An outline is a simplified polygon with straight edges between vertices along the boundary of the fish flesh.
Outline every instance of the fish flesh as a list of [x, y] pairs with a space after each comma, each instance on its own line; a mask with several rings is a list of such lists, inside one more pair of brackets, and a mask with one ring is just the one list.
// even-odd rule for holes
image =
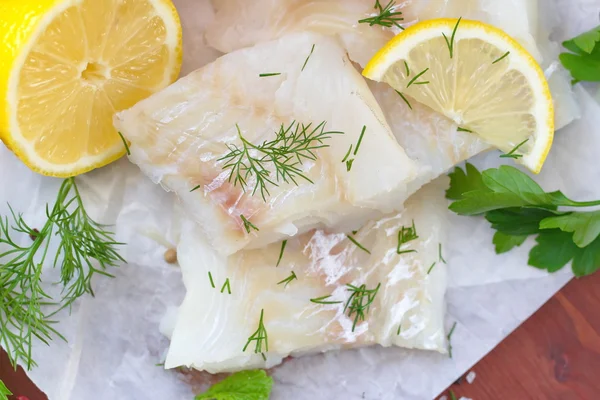
[[[155, 182], [178, 195], [188, 213], [202, 228], [213, 246], [223, 254], [231, 254], [243, 248], [257, 248], [320, 227], [337, 228], [340, 232], [356, 229], [365, 222], [401, 208], [408, 195], [407, 186], [417, 175], [417, 167], [397, 142], [365, 80], [355, 69], [336, 40], [313, 33], [297, 33], [280, 39], [233, 52], [190, 74], [159, 93], [116, 115], [114, 124], [130, 143], [130, 160]], [[305, 158], [295, 165], [307, 179], [296, 177], [297, 183], [280, 181], [278, 186], [265, 184], [267, 193], [263, 199], [260, 189], [253, 195], [259, 173], [249, 177], [245, 188], [235, 181], [236, 170], [227, 167], [228, 159], [222, 159], [235, 148], [242, 149], [241, 136], [252, 144], [248, 154], [258, 157], [256, 146], [274, 139], [284, 130], [310, 127], [306, 130], [334, 131], [323, 144], [329, 146], [314, 150], [315, 157]], [[268, 179], [277, 183], [276, 170], [270, 169]]]
[[[348, 52], [350, 58], [362, 67], [395, 35], [402, 31], [396, 26], [386, 27], [357, 22], [377, 14], [373, 0], [259, 0], [251, 2], [240, 0], [213, 0], [215, 18], [206, 33], [207, 43], [220, 51], [228, 52], [299, 31], [313, 31], [337, 37]], [[399, 0], [394, 2], [394, 11], [402, 13], [400, 25], [406, 27], [423, 20], [439, 18], [462, 18], [482, 21], [498, 27], [506, 32], [527, 49], [545, 70], [555, 105], [555, 128], [559, 129], [580, 116], [580, 111], [571, 89], [569, 73], [558, 63], [559, 44], [549, 39], [552, 31], [560, 22], [554, 19], [548, 2], [533, 0]], [[382, 0], [381, 4], [385, 6], [388, 2]], [[381, 90], [392, 90], [381, 86]], [[385, 113], [385, 105], [381, 105]]]
[[[446, 352], [447, 345], [444, 327], [446, 271], [442, 250], [447, 223], [447, 204], [443, 192], [449, 181], [444, 177], [426, 186], [408, 200], [405, 209], [399, 213], [369, 223], [350, 236], [319, 229], [288, 240], [284, 248], [279, 244], [272, 244], [262, 249], [241, 251], [228, 257], [218, 254], [207, 242], [201, 229], [193, 224], [184, 226], [177, 251], [187, 295], [175, 315], [162, 321], [161, 331], [172, 339], [164, 367], [187, 366], [213, 373], [255, 368], [269, 368], [282, 362], [285, 357], [378, 344]], [[404, 238], [399, 248], [400, 234]]]

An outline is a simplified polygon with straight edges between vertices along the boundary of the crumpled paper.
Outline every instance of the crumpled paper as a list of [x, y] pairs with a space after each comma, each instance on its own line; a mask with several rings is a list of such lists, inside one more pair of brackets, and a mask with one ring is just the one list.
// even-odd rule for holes
[[[28, 374], [51, 400], [99, 399], [192, 400], [193, 392], [188, 377], [176, 371], [165, 371], [159, 364], [163, 362], [168, 342], [159, 332], [158, 325], [165, 311], [181, 302], [184, 292], [179, 269], [163, 260], [164, 251], [177, 243], [182, 212], [173, 196], [152, 183], [125, 159], [77, 179], [88, 211], [98, 221], [115, 225], [117, 239], [128, 244], [121, 251], [129, 263], [111, 271], [116, 278], [97, 277], [94, 282], [95, 297], [82, 298], [72, 310], [61, 314], [58, 328], [68, 342], [55, 339], [50, 346], [35, 342], [33, 353], [39, 365]], [[482, 357], [536, 310], [573, 276], [567, 269], [552, 276], [527, 266], [527, 255], [532, 242], [501, 256], [494, 255], [490, 225], [480, 218], [460, 217], [449, 212], [452, 225], [451, 240], [445, 247], [450, 283], [447, 295], [448, 306], [447, 325], [458, 322], [452, 340], [454, 358], [428, 352], [376, 347], [350, 351], [334, 352], [294, 359], [273, 370], [275, 382], [272, 399], [432, 399]], [[582, 108], [582, 118], [556, 134], [554, 147], [538, 181], [547, 190], [561, 189], [568, 196], [582, 200], [600, 198], [600, 166], [597, 162], [597, 152], [600, 147], [600, 107], [585, 90], [576, 87], [576, 94]], [[40, 176], [30, 171], [5, 148], [0, 146], [0, 177], [3, 189], [0, 193], [0, 212], [6, 216], [8, 201], [34, 227], [43, 225], [46, 204], [54, 201], [61, 180]], [[219, 53], [206, 48], [200, 30], [213, 16], [208, 0], [175, 0], [184, 26], [184, 74], [214, 59]], [[555, 2], [561, 23], [554, 34], [557, 40], [569, 37], [596, 25], [600, 6], [596, 0], [538, 0]], [[493, 152], [473, 160], [481, 168], [499, 164], [498, 154]], [[45, 282], [57, 282], [58, 271], [47, 267], [44, 272]]]

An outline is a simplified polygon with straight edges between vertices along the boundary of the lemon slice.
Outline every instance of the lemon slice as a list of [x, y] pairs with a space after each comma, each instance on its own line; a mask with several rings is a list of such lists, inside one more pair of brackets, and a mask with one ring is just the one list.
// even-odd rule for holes
[[124, 155], [127, 147], [111, 123], [114, 112], [128, 108], [174, 81], [179, 73], [181, 62], [181, 28], [179, 18], [173, 5], [169, 0], [8, 0], [1, 3], [0, 84], [0, 138], [30, 168], [43, 174], [63, 177], [76, 175], [107, 164]]
[[415, 24], [398, 35], [376, 54], [363, 71], [364, 76], [373, 80], [386, 82], [403, 95], [409, 101], [413, 99], [452, 119], [463, 130], [477, 134], [490, 144], [507, 153], [535, 173], [540, 171], [552, 144], [554, 132], [554, 112], [550, 91], [542, 71], [531, 55], [521, 46], [501, 30], [477, 21], [449, 19], [438, 19]]

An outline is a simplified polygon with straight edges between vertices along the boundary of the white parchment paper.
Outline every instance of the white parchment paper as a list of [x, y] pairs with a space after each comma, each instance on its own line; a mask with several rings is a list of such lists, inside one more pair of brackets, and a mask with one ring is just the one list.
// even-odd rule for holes
[[[51, 400], [99, 399], [192, 400], [194, 391], [184, 375], [155, 365], [163, 361], [168, 342], [158, 331], [159, 322], [168, 307], [179, 305], [184, 293], [179, 269], [163, 262], [164, 249], [177, 243], [181, 211], [173, 196], [154, 185], [126, 160], [77, 178], [89, 211], [98, 221], [115, 224], [118, 240], [128, 243], [121, 253], [129, 262], [113, 272], [115, 279], [100, 277], [94, 282], [96, 296], [80, 300], [69, 316], [63, 312], [59, 329], [69, 341], [55, 340], [50, 347], [36, 342], [34, 354], [39, 366], [28, 374]], [[452, 340], [454, 359], [431, 353], [393, 348], [369, 348], [353, 351], [335, 352], [290, 360], [274, 370], [275, 385], [272, 399], [431, 399], [443, 390], [519, 325], [572, 277], [568, 270], [550, 276], [526, 265], [531, 242], [503, 256], [495, 256], [491, 242], [493, 232], [482, 219], [449, 215], [453, 223], [452, 241], [445, 247], [450, 273], [447, 323], [459, 322]], [[578, 88], [576, 93], [582, 108], [582, 118], [556, 134], [554, 149], [538, 180], [545, 189], [561, 189], [569, 196], [580, 200], [600, 198], [600, 164], [597, 159], [600, 142], [600, 107], [585, 90]], [[7, 213], [7, 201], [34, 227], [43, 225], [45, 204], [54, 200], [60, 180], [42, 177], [28, 170], [5, 147], [0, 147], [0, 212]], [[176, 0], [184, 28], [184, 74], [214, 59], [218, 53], [205, 47], [201, 29], [213, 16], [207, 0]], [[597, 25], [600, 6], [597, 0], [538, 0], [556, 3], [561, 24], [554, 34], [557, 41]], [[474, 160], [479, 167], [496, 166], [499, 161], [497, 153], [491, 153]], [[56, 281], [57, 271], [47, 268], [44, 279], [49, 282]]]

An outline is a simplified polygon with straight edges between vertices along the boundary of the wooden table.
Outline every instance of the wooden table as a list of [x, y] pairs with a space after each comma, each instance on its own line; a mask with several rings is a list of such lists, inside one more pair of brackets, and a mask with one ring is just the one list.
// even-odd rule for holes
[[[570, 283], [472, 369], [477, 375], [472, 385], [465, 381], [450, 388], [458, 398], [462, 396], [478, 400], [516, 399], [538, 400], [600, 400], [600, 272], [594, 276], [574, 281]], [[47, 398], [27, 378], [23, 371], [14, 372], [3, 353], [0, 358], [0, 377], [15, 394], [25, 396], [30, 400], [42, 400]]]

